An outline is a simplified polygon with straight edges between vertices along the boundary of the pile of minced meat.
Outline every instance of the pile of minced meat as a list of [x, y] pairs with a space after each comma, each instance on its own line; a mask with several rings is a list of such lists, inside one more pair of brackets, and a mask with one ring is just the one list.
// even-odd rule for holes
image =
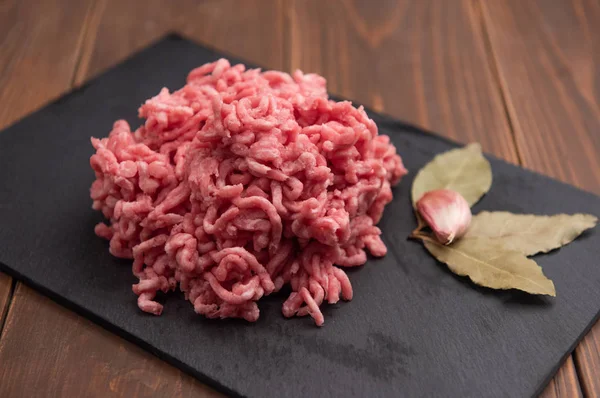
[[89, 161], [97, 177], [90, 190], [94, 209], [102, 211], [108, 222], [96, 225], [96, 235], [110, 240], [110, 252], [117, 257], [133, 259], [132, 271], [140, 281], [132, 287], [141, 310], [159, 315], [164, 307], [155, 300], [158, 291], [167, 292], [179, 288], [193, 305], [195, 311], [209, 318], [242, 318], [253, 322], [259, 318], [258, 300], [289, 285], [292, 291], [281, 309], [285, 317], [310, 315], [319, 326], [325, 322], [319, 306], [326, 302], [331, 304], [353, 298], [352, 286], [342, 268], [360, 266], [367, 261], [366, 249], [375, 257], [387, 253], [377, 224], [387, 203], [392, 200], [391, 186], [397, 184], [406, 171], [388, 136], [378, 134], [377, 127], [362, 108], [354, 108], [350, 102], [336, 102], [328, 99], [325, 79], [318, 75], [246, 69], [244, 65], [231, 66], [226, 59], [191, 70], [184, 87], [172, 93], [166, 88], [139, 108], [139, 115], [146, 122], [133, 132], [127, 122], [118, 120], [107, 138], [91, 140], [96, 152]]

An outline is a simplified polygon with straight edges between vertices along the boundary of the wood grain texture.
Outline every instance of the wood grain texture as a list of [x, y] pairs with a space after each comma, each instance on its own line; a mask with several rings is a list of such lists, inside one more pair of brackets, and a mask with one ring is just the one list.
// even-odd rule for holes
[[572, 356], [570, 356], [565, 362], [561, 368], [547, 386], [544, 391], [540, 394], [540, 398], [573, 398], [582, 397], [582, 393]]
[[[343, 1], [343, 8], [336, 3], [313, 1], [298, 1], [287, 10], [291, 28], [290, 67], [319, 72], [328, 78], [330, 91], [355, 99], [373, 108], [426, 127], [461, 142], [480, 141], [485, 150], [515, 163], [518, 159], [497, 81], [495, 60], [489, 56], [486, 46], [481, 10], [478, 2], [462, 1], [435, 2], [431, 1], [410, 2], [401, 0], [381, 2], [382, 7], [370, 7], [367, 2]], [[575, 396], [580, 389], [572, 358], [570, 357], [541, 396], [548, 398]]]
[[7, 313], [10, 300], [9, 300], [11, 292], [12, 284], [12, 280], [7, 274], [0, 273], [0, 336], [1, 338], [1, 333], [3, 329], [4, 321]]
[[[74, 2], [66, 9], [62, 0], [32, 0], [25, 2], [17, 0], [1, 0], [0, 5], [0, 105], [0, 129], [4, 128], [68, 90], [71, 84], [80, 53], [86, 22], [90, 14], [92, 0]], [[11, 279], [0, 272], [0, 326], [9, 300]]]
[[[0, 126], [6, 126], [69, 88], [73, 82], [79, 84], [172, 30], [188, 37], [271, 68], [286, 69], [298, 68], [326, 75], [331, 91], [464, 142], [481, 141], [485, 150], [516, 163], [518, 159], [503, 103], [503, 95], [524, 165], [600, 193], [598, 106], [598, 35], [590, 21], [598, 20], [598, 4], [590, 0], [513, 2], [445, 1], [379, 1], [377, 7], [366, 1], [346, 1], [338, 2], [266, 0], [236, 1], [151, 0], [121, 1], [0, 0], [0, 117]], [[215, 393], [172, 367], [19, 284], [0, 342], [0, 396], [31, 396], [42, 390], [65, 396], [210, 396]], [[577, 350], [576, 363], [587, 396], [599, 395], [600, 332], [595, 328]], [[569, 359], [542, 395], [546, 397], [581, 396], [573, 361]], [[557, 166], [552, 160], [558, 154], [570, 154], [570, 161]], [[0, 315], [4, 285], [11, 285], [7, 276], [0, 275]], [[523, 62], [515, 62], [515, 54], [521, 54]]]
[[525, 166], [596, 193], [600, 193], [600, 28], [600, 2], [596, 0], [534, 0], [528, 1], [481, 1], [492, 53], [497, 61], [499, 76], [505, 95], [507, 107], [514, 129], [517, 145]]
[[[518, 149], [524, 166], [541, 172], [600, 195], [600, 24], [600, 2], [596, 0], [573, 0], [569, 1], [537, 0], [527, 1], [511, 0], [502, 2], [481, 2], [491, 52], [496, 64], [508, 111], [513, 127]], [[574, 355], [582, 390], [589, 396], [600, 396], [600, 324], [599, 322], [577, 348]]]
[[[0, 396], [33, 396], [36, 392], [46, 391], [49, 396], [193, 397], [211, 397], [220, 395], [174, 367], [64, 308], [19, 284], [6, 323], [5, 331], [0, 342], [0, 363], [11, 363], [10, 367], [0, 366]], [[281, 69], [283, 65], [283, 14], [279, 1], [228, 1], [220, 2], [172, 1], [125, 1], [99, 0], [94, 3], [88, 20], [87, 33], [82, 42], [81, 59], [73, 80], [75, 84], [80, 84], [171, 31], [177, 31], [190, 38], [272, 68]], [[132, 15], [141, 22], [132, 24]], [[72, 77], [75, 65], [69, 70]]]
[[427, 128], [464, 143], [474, 141], [481, 142], [485, 150], [512, 162], [518, 161], [509, 126], [506, 119], [498, 86], [494, 81], [484, 46], [479, 8], [472, 1], [400, 0], [379, 1], [376, 8], [370, 1], [339, 1], [301, 0], [288, 3], [287, 17], [291, 28], [290, 67], [323, 74], [328, 80], [329, 90], [344, 97], [351, 98], [373, 108]]
[[600, 322], [597, 322], [590, 332], [584, 338], [577, 348], [574, 356], [578, 374], [579, 374], [582, 389], [586, 397], [600, 397]]
[[4, 336], [0, 341], [0, 397], [151, 397], [217, 397], [221, 395], [181, 372], [154, 357], [149, 353], [81, 317], [23, 285], [18, 284], [5, 328]]
[[[97, 11], [92, 19], [81, 64], [76, 76], [79, 83], [115, 64], [169, 32], [176, 31], [193, 40], [271, 68], [281, 69], [283, 65], [284, 30], [281, 4], [281, 0], [217, 1], [176, 0], [167, 2], [163, 0], [98, 0]], [[131, 23], [133, 14], [136, 22]]]
[[93, 0], [76, 1], [52, 0], [2, 0], [0, 4], [0, 89], [0, 128], [3, 128], [62, 94], [71, 87], [74, 71], [80, 56], [86, 24], [89, 17]]

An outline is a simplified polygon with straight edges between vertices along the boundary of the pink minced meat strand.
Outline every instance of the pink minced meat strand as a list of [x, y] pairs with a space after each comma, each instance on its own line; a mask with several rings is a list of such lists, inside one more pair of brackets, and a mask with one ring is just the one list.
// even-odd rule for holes
[[109, 222], [96, 225], [95, 234], [110, 241], [110, 252], [117, 257], [133, 259], [132, 271], [139, 280], [133, 287], [140, 310], [159, 315], [164, 307], [155, 300], [157, 293], [180, 289], [198, 313], [210, 318], [241, 318], [255, 322], [259, 316], [258, 299], [290, 284], [292, 292], [281, 308], [285, 317], [310, 315], [320, 327], [324, 321], [320, 305], [353, 298], [352, 285], [342, 267], [361, 266], [367, 261], [365, 249], [375, 256], [385, 256], [386, 248], [375, 225], [381, 218], [385, 205], [392, 200], [391, 186], [397, 184], [406, 171], [389, 138], [378, 134], [377, 127], [361, 107], [355, 108], [349, 103], [328, 100], [324, 78], [316, 74], [264, 72], [220, 60], [191, 70], [184, 87], [172, 93], [165, 88], [139, 108], [139, 115], [146, 122], [133, 133], [125, 120], [116, 121], [108, 138], [91, 140], [96, 152], [89, 161], [97, 177], [90, 190], [94, 209], [101, 211]]

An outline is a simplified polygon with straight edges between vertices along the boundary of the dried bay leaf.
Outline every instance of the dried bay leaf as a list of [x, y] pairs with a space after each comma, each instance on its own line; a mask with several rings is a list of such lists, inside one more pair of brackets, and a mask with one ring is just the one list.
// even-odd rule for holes
[[524, 214], [513, 214], [509, 212], [490, 212], [484, 211], [472, 217], [471, 225], [462, 240], [478, 239], [482, 237], [491, 238], [500, 243], [508, 250], [516, 251], [528, 256], [540, 253], [545, 253], [570, 243], [584, 231], [594, 227], [598, 221], [597, 217], [587, 214], [576, 214], [572, 215], [562, 214], [550, 216], [543, 216]]
[[476, 284], [495, 289], [518, 289], [529, 293], [555, 296], [556, 294], [553, 282], [544, 275], [540, 266], [534, 261], [528, 258], [523, 254], [516, 251], [506, 250], [501, 242], [486, 238], [473, 238], [466, 240], [462, 239], [449, 246], [445, 246], [429, 239], [424, 239], [425, 246], [433, 256], [441, 262], [447, 264], [451, 271], [458, 275], [467, 276]]
[[437, 189], [451, 189], [461, 194], [472, 207], [491, 187], [492, 175], [490, 163], [483, 157], [480, 144], [471, 144], [466, 147], [452, 150], [438, 155], [418, 172], [412, 186], [412, 197], [413, 207], [425, 192]]

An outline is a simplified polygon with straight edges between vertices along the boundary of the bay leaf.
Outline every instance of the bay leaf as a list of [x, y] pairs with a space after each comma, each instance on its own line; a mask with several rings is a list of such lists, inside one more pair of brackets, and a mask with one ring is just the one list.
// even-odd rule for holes
[[412, 195], [413, 207], [425, 192], [437, 189], [450, 189], [459, 193], [466, 199], [470, 206], [474, 205], [491, 187], [492, 179], [491, 167], [488, 161], [484, 158], [479, 144], [475, 143], [462, 148], [455, 149], [438, 155], [418, 172], [412, 186]]
[[432, 255], [441, 262], [445, 263], [453, 273], [463, 276], [467, 276], [478, 285], [495, 289], [516, 289], [535, 294], [555, 296], [556, 294], [553, 282], [544, 275], [542, 269], [537, 263], [518, 251], [506, 250], [502, 244], [492, 239], [484, 238], [476, 238], [467, 240], [461, 239], [449, 246], [442, 245], [432, 240], [424, 239], [425, 246]]
[[462, 240], [484, 237], [491, 238], [502, 244], [506, 249], [516, 251], [528, 256], [540, 253], [545, 253], [570, 243], [579, 236], [582, 232], [595, 226], [598, 220], [595, 216], [587, 214], [576, 214], [572, 215], [562, 214], [550, 216], [543, 216], [527, 214], [514, 214], [507, 212], [493, 212], [483, 211], [472, 217], [470, 226]]

